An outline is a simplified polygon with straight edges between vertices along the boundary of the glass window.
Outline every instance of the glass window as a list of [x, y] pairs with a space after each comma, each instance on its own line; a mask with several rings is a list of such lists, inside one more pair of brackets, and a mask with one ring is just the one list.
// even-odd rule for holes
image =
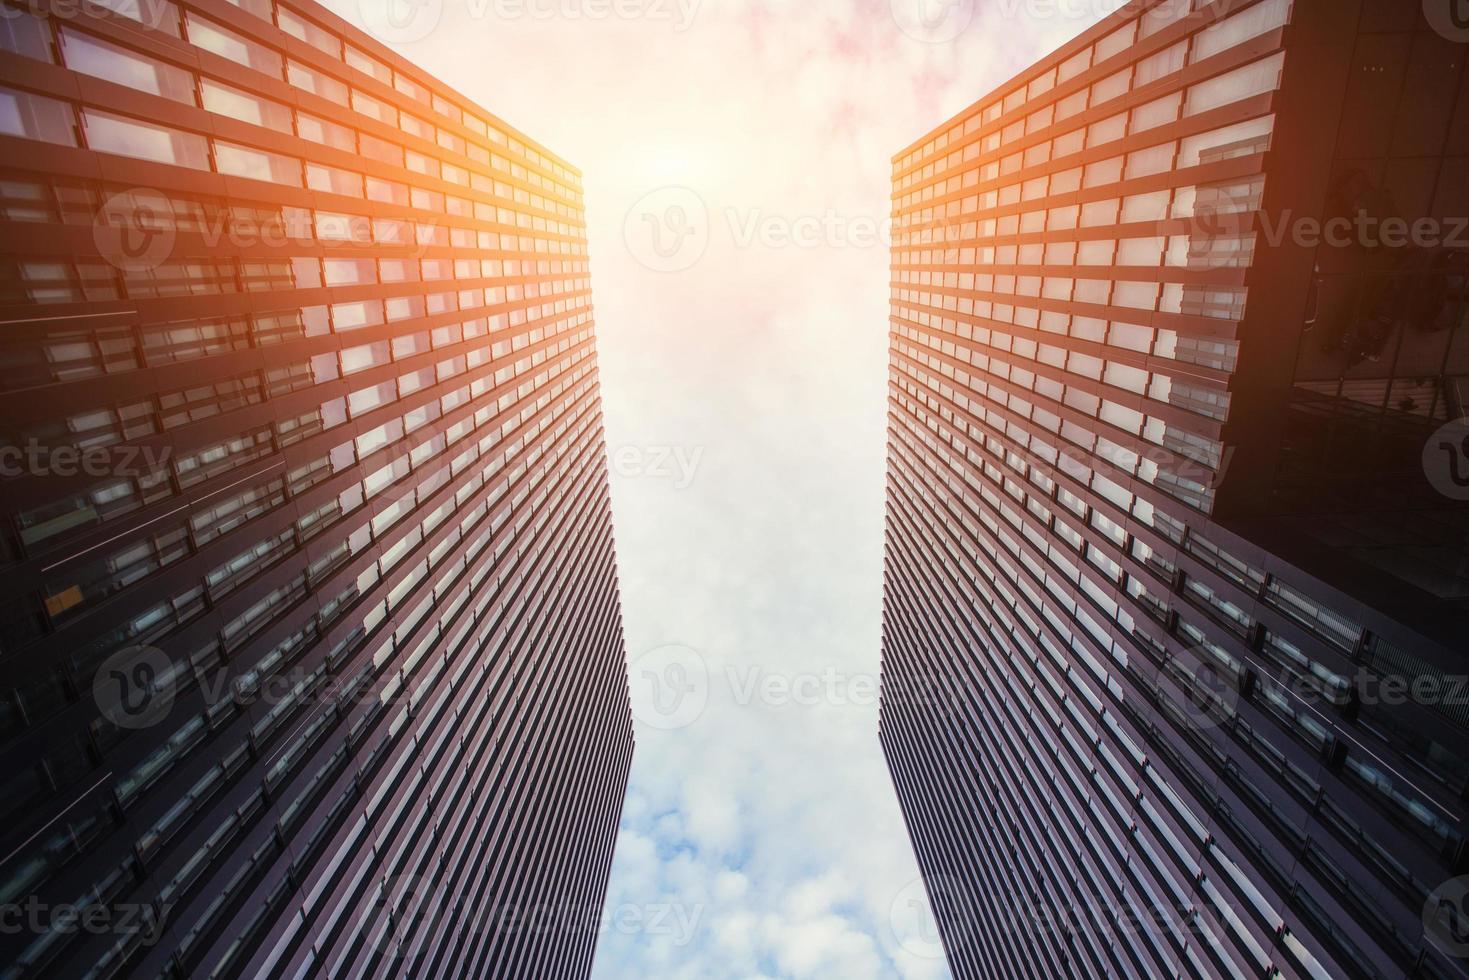
[[406, 133], [430, 141], [435, 140], [435, 127], [426, 121], [407, 112], [401, 112], [400, 117], [400, 129]]
[[1172, 123], [1178, 120], [1182, 102], [1182, 92], [1174, 92], [1133, 110], [1132, 116], [1131, 133], [1137, 133]]
[[21, 56], [49, 62], [53, 60], [50, 43], [50, 32], [46, 21], [7, 6], [0, 17], [0, 50]]
[[393, 73], [387, 65], [348, 43], [345, 47], [345, 63], [350, 66], [371, 76], [386, 85], [392, 85], [393, 79]]
[[434, 111], [456, 122], [463, 121], [463, 112], [458, 106], [436, 93], [432, 97], [432, 106]]
[[300, 186], [302, 182], [301, 163], [295, 158], [253, 148], [216, 140], [214, 145], [217, 166], [220, 173], [277, 183]]
[[349, 102], [349, 90], [347, 85], [331, 76], [294, 61], [288, 61], [287, 66], [287, 80], [295, 87], [314, 94], [340, 105], [347, 106]]
[[61, 27], [61, 50], [66, 66], [76, 71], [191, 105], [195, 104], [193, 75], [185, 70], [66, 27]]
[[334, 34], [310, 21], [284, 6], [277, 6], [278, 25], [286, 33], [328, 54], [335, 59], [341, 59], [341, 42]]
[[166, 0], [92, 0], [96, 5], [176, 38], [181, 37], [179, 26], [179, 14], [175, 4]]
[[269, 22], [272, 18], [272, 5], [271, 0], [227, 0], [233, 5], [244, 11]]
[[1290, 0], [1266, 0], [1214, 24], [1195, 35], [1192, 60], [1196, 62], [1212, 56], [1283, 25], [1289, 20]]
[[356, 153], [357, 143], [355, 130], [302, 112], [297, 112], [297, 133], [303, 138], [320, 144], [351, 153]]
[[92, 109], [83, 109], [83, 119], [88, 145], [99, 151], [204, 170], [209, 169], [208, 141], [202, 136]]
[[1137, 63], [1134, 87], [1140, 87], [1179, 70], [1183, 67], [1187, 57], [1188, 41], [1182, 41]]
[[407, 206], [411, 200], [408, 186], [402, 183], [369, 176], [366, 181], [366, 195], [369, 200], [385, 203]]
[[397, 167], [404, 167], [404, 152], [402, 147], [384, 140], [362, 133], [359, 142], [361, 155], [366, 158]]
[[384, 341], [343, 349], [341, 353], [342, 372], [344, 376], [386, 364], [390, 362], [389, 345]]
[[368, 284], [376, 282], [376, 272], [373, 260], [369, 259], [337, 258], [325, 258], [323, 262], [325, 274], [325, 285], [330, 286]]
[[1236, 102], [1273, 90], [1278, 87], [1284, 59], [1284, 51], [1272, 56], [1193, 86], [1189, 89], [1185, 115], [1193, 115]]
[[288, 134], [292, 133], [292, 122], [291, 111], [286, 106], [219, 83], [210, 78], [203, 78], [201, 84], [204, 108], [211, 112]]
[[397, 110], [387, 103], [366, 94], [356, 89], [351, 89], [351, 106], [355, 111], [392, 126], [398, 126], [398, 117]]
[[201, 17], [189, 11], [186, 19], [189, 41], [200, 48], [255, 70], [281, 79], [283, 70], [283, 61], [281, 55], [275, 51]]
[[431, 93], [429, 89], [406, 76], [399, 74], [394, 78], [394, 86], [397, 91], [410, 98], [427, 106], [432, 104]]
[[76, 132], [72, 107], [68, 103], [25, 92], [0, 88], [0, 133], [71, 146], [77, 145]]
[[1095, 107], [1125, 95], [1129, 91], [1131, 76], [1131, 67], [1128, 67], [1092, 85], [1090, 104]]
[[306, 162], [306, 180], [308, 188], [318, 191], [360, 197], [362, 193], [362, 176], [356, 173], [329, 166]]

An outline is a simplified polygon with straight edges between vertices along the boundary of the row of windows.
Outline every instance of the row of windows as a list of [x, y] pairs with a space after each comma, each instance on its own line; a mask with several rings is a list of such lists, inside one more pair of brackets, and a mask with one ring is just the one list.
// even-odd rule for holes
[[[1043, 98], [1053, 89], [1127, 51], [1175, 21], [1193, 13], [1187, 0], [1165, 0], [1141, 17], [1124, 23], [1099, 41], [968, 116], [955, 120], [950, 129], [901, 157], [894, 164], [895, 186], [902, 190], [932, 178], [936, 172], [953, 168], [972, 145], [987, 154], [1090, 108], [1097, 108], [1195, 63], [1205, 60], [1288, 23], [1292, 0], [1263, 0], [1219, 20], [1219, 9], [1207, 10], [1218, 2], [1233, 11], [1240, 5], [1224, 0], [1197, 0], [1192, 9], [1206, 12], [1199, 29], [1173, 46], [1133, 62], [1090, 86], [1081, 88], [1060, 100]], [[1038, 107], [1024, 117], [1000, 128], [998, 122], [1022, 107]], [[928, 159], [953, 146], [944, 159]], [[1153, 108], [1152, 113], [1166, 112], [1165, 108]], [[914, 169], [921, 161], [929, 161], [920, 169]]]
[[[1146, 908], [1177, 910], [1169, 938], [1146, 929], [1127, 933], [1150, 941], [1152, 954], [1169, 969], [1180, 970], [1175, 957], [1197, 943], [1236, 963], [1252, 958], [1254, 938], [1235, 913], [1254, 903], [1266, 922], [1280, 920], [1252, 887], [1195, 895], [1196, 877], [1171, 869], [1198, 869], [1200, 860], [1234, 866], [1217, 841], [1211, 843], [1203, 818], [1171, 788], [1172, 776], [1159, 762], [1168, 757], [1142, 739], [1164, 736], [1100, 664], [1073, 639], [1073, 651], [1056, 644], [1004, 582], [947, 562], [942, 568], [918, 556], [940, 545], [944, 521], [910, 499], [897, 509], [888, 621], [899, 635], [885, 658], [885, 674], [948, 674], [952, 660], [927, 657], [935, 648], [969, 650], [972, 671], [953, 679], [954, 699], [965, 719], [962, 738], [978, 759], [957, 759], [946, 771], [958, 777], [921, 779], [925, 794], [954, 783], [1011, 797], [956, 804], [961, 818], [944, 826], [956, 828], [982, 814], [1010, 814], [1008, 831], [1023, 835], [1038, 832], [1024, 847], [1015, 839], [969, 851], [969, 841], [945, 831], [943, 845], [976, 860], [1009, 866], [1020, 889], [1012, 901], [997, 898], [991, 914], [1032, 907], [1047, 879], [1076, 900], [1075, 884], [1107, 909], [1129, 900], [1113, 893], [1135, 882], [1164, 889], [1171, 901], [1140, 901]], [[1052, 860], [1065, 858], [1063, 839], [1109, 847], [1109, 859], [1134, 865], [1137, 877], [1095, 877], [1081, 868], [1023, 867], [1049, 850]], [[1192, 698], [1212, 697], [1207, 686], [1195, 686], [1195, 667], [1175, 657], [1164, 669], [1171, 682], [1143, 687], [1186, 726]], [[899, 706], [884, 704], [885, 734], [893, 744], [914, 740], [921, 748], [919, 768], [932, 766], [930, 736], [908, 734], [917, 721]], [[923, 597], [952, 595], [959, 581], [972, 581], [986, 595], [973, 614], [942, 600], [919, 609]], [[961, 617], [996, 640], [992, 646], [963, 632]], [[1192, 911], [1202, 898], [1218, 913], [1198, 919]], [[1299, 948], [1291, 958], [1320, 970], [1309, 951]], [[899, 494], [924, 495], [922, 484], [906, 482]], [[1047, 620], [1066, 642], [1070, 630], [1054, 616]], [[998, 928], [985, 933], [1000, 939], [1010, 931]], [[1034, 955], [1022, 955], [1018, 962], [1035, 963]], [[973, 880], [989, 877], [976, 866]], [[1202, 975], [1196, 966], [1179, 975]]]
[[[306, 162], [299, 158], [85, 106], [78, 112], [70, 103], [24, 91], [0, 88], [0, 133], [68, 146], [79, 146], [83, 137], [89, 149], [138, 159], [296, 187], [301, 187], [426, 209], [444, 201], [445, 194], [421, 188], [416, 198], [411, 187], [398, 181], [369, 179], [354, 171]], [[524, 209], [553, 203], [483, 176], [441, 169], [438, 162], [421, 154], [408, 159], [402, 151], [362, 134], [353, 153], [394, 167], [444, 179], [489, 195], [501, 190], [527, 200], [515, 210], [475, 201], [474, 217], [570, 236], [575, 233], [572, 223], [562, 220], [576, 213], [567, 205], [556, 205], [552, 220]], [[403, 244], [413, 239], [401, 236], [392, 241]]]
[[[1016, 567], [990, 545], [967, 516], [963, 523], [969, 526], [972, 534], [989, 552], [990, 560], [1004, 568], [1010, 578], [1002, 579], [986, 572], [972, 575], [968, 569], [954, 568], [957, 577], [986, 591], [989, 584], [1007, 580], [1025, 592], [1032, 603], [1070, 645], [1070, 653], [1055, 652], [1054, 657], [1059, 668], [1074, 680], [1078, 677], [1068, 666], [1074, 661], [1089, 666], [1096, 673], [1100, 686], [1107, 687], [1106, 671], [1072, 635], [1066, 620], [1056, 619], [1053, 610], [1062, 610], [1070, 615], [1070, 622], [1082, 626], [1103, 649], [1112, 651], [1115, 659], [1131, 673], [1136, 656], [1114, 642], [1097, 624], [1095, 619], [1064, 590], [1055, 587], [1057, 568], [1070, 570], [1066, 577], [1074, 583], [1080, 583], [1090, 596], [1139, 639], [1147, 639], [1144, 649], [1151, 647], [1157, 657], [1170, 657], [1167, 646], [1150, 638], [1108, 597], [1108, 592], [1087, 587], [1086, 579], [1078, 576], [1075, 565], [1069, 562], [1042, 538], [1031, 538], [1031, 544], [1047, 557], [1044, 564], [1038, 564], [1025, 553], [1013, 538], [1008, 541], [1010, 554], [1028, 568], [1035, 581], [1044, 582], [1048, 594], [1035, 593]], [[1437, 849], [1452, 832], [1442, 819], [1423, 819], [1431, 812], [1411, 785], [1397, 779], [1390, 792], [1378, 796], [1380, 802], [1396, 810], [1400, 823], [1418, 828]], [[1185, 698], [1195, 706], [1213, 703], [1221, 716], [1228, 716], [1230, 727], [1250, 731], [1229, 701], [1221, 701], [1196, 668], [1169, 659], [1162, 667], [1184, 684]], [[1206, 634], [1184, 620], [1178, 620], [1174, 629], [1187, 648], [1216, 660], [1219, 671], [1231, 679], [1241, 672], [1241, 662], [1209, 639]], [[1330, 738], [1306, 712], [1297, 712], [1282, 695], [1271, 689], [1273, 682], [1265, 678], [1262, 699], [1266, 704], [1285, 705], [1302, 741], [1319, 749], [1321, 738]], [[1023, 530], [1023, 522], [999, 497], [990, 496], [987, 507], [967, 505], [968, 513], [975, 515], [1001, 542], [1011, 538], [991, 514], [1002, 515], [1011, 527]], [[1336, 819], [1351, 831], [1351, 839], [1390, 865], [1392, 880], [1397, 883], [1411, 877], [1391, 856], [1390, 843], [1373, 839], [1339, 812]], [[915, 493], [925, 497], [928, 490], [938, 491], [942, 480], [937, 482], [916, 459], [904, 452], [905, 470], [918, 475], [909, 478], [919, 482]], [[953, 534], [953, 520], [940, 516], [926, 536], [928, 553], [938, 555], [948, 550], [946, 543], [933, 536]], [[1028, 628], [1017, 633], [1014, 624], [995, 624], [1001, 636], [1036, 635], [1044, 649], [1051, 649], [1037, 623], [1031, 622]], [[1292, 777], [1299, 783], [1302, 802], [1314, 803], [1321, 799], [1320, 787], [1310, 783], [1298, 769]], [[1010, 604], [990, 596], [973, 607], [983, 619]], [[894, 429], [895, 451], [900, 444], [911, 445], [916, 452], [927, 456], [906, 432]], [[1281, 755], [1262, 741], [1259, 746], [1267, 752], [1264, 760], [1272, 771], [1279, 768], [1270, 761]], [[1427, 896], [1427, 883], [1414, 882], [1421, 899]], [[1360, 763], [1378, 772], [1378, 768], [1367, 757], [1358, 757]], [[978, 554], [966, 540], [965, 548], [977, 562]], [[1134, 680], [1146, 688], [1150, 682], [1140, 674]], [[1093, 732], [1085, 739], [1088, 744], [1097, 741]], [[1169, 664], [1182, 664], [1175, 672]], [[1199, 684], [1197, 691], [1192, 690], [1196, 680]], [[1189, 709], [1196, 715], [1198, 707]], [[925, 516], [925, 524], [933, 520]]]
[[[463, 540], [468, 552], [436, 567], [426, 563], [389, 597], [367, 608], [362, 627], [333, 649], [314, 675], [305, 676], [248, 730], [240, 751], [223, 753], [226, 761], [208, 771], [183, 800], [138, 840], [138, 854], [152, 860], [186, 821], [202, 812], [212, 791], [243, 773], [246, 745], [267, 747], [272, 736], [286, 730], [293, 716], [310, 707], [328, 670], [341, 671], [344, 683], [338, 687], [344, 706], [350, 709], [355, 691], [369, 692], [378, 710], [355, 714], [353, 736], [376, 724], [393, 705], [390, 678], [422, 674], [405, 710], [417, 708], [444, 662], [424, 657], [440, 637], [455, 634], [447, 648], [460, 648], [475, 623], [501, 623], [478, 634], [484, 646], [463, 648], [456, 680], [484, 654], [506, 650], [534, 634], [535, 621], [524, 621], [512, 636], [511, 615], [529, 589], [527, 568], [534, 568], [551, 542], [541, 542], [523, 552], [519, 568], [505, 566], [494, 587], [478, 590], [479, 600], [470, 613], [465, 592], [425, 635], [413, 636], [436, 596], [445, 596], [473, 576], [479, 581], [490, 564], [475, 561], [505, 524], [509, 512], [502, 507], [491, 516], [488, 498], [465, 510], [460, 526], [435, 554], [446, 554]], [[140, 792], [160, 779], [200, 745], [206, 732], [223, 728], [237, 711], [232, 699], [189, 721], [157, 752], [118, 784], [118, 797], [124, 807], [133, 807]], [[338, 596], [305, 628], [262, 656], [252, 671], [239, 676], [257, 685], [299, 661], [303, 650], [378, 580], [375, 564]], [[279, 796], [313, 747], [349, 714], [329, 709], [311, 724], [296, 727], [293, 740], [271, 755], [275, 762], [264, 774], [263, 790]], [[581, 437], [558, 447], [559, 467], [530, 474], [530, 480], [556, 480], [563, 494], [573, 473], [585, 471], [588, 443], [598, 435], [588, 416], [572, 429], [565, 422], [557, 432]], [[162, 891], [171, 904], [186, 895], [222, 856], [213, 834], [203, 850]], [[286, 840], [305, 827], [296, 812], [346, 759], [336, 754], [302, 787], [280, 823]], [[401, 740], [403, 726], [395, 724], [387, 740], [361, 760], [363, 777], [369, 777], [390, 746]], [[217, 665], [217, 656], [201, 649], [179, 681], [186, 682], [194, 669], [202, 676]], [[36, 962], [65, 937], [53, 932], [40, 938], [22, 959]], [[258, 814], [248, 805], [225, 815], [221, 833], [243, 826]], [[401, 616], [399, 628], [389, 633], [376, 628], [388, 618], [395, 599]], [[415, 588], [431, 570], [439, 576], [431, 590]], [[424, 525], [434, 531], [448, 514], [436, 512]], [[508, 540], [496, 548], [496, 557], [508, 551]], [[106, 901], [107, 892], [102, 890], [89, 901]], [[549, 482], [542, 487], [539, 502], [548, 498]], [[358, 653], [370, 643], [376, 644], [373, 653]], [[189, 938], [195, 938], [206, 923], [200, 922]], [[474, 694], [494, 697], [494, 692], [475, 690]], [[17, 894], [14, 881], [6, 894]], [[582, 460], [572, 471], [573, 458]]]
[[[504, 148], [558, 179], [552, 180], [514, 163], [514, 176], [551, 191], [579, 206], [581, 199], [575, 176], [565, 167], [456, 104], [284, 6], [278, 8], [279, 28], [471, 132], [481, 140], [469, 140], [352, 87], [331, 75], [290, 59], [271, 47], [191, 11], [182, 12], [169, 0], [98, 0], [97, 9], [108, 9], [200, 48], [374, 118], [486, 164], [492, 161], [491, 145]], [[67, 27], [60, 28], [60, 48], [70, 68], [176, 100], [196, 104], [191, 74], [178, 67]], [[44, 21], [13, 9], [0, 25], [0, 48], [37, 60], [53, 61], [51, 35]], [[272, 20], [269, 3], [254, 2], [238, 4], [268, 23]], [[245, 93], [220, 91], [221, 104], [257, 112], [238, 100]]]
[[[993, 527], [991, 512], [1004, 517], [1055, 563], [1071, 569], [1071, 581], [1078, 582], [1076, 566], [1060, 558], [1046, 535], [1052, 532], [1089, 560], [1091, 576], [1100, 572], [1112, 583], [1101, 591], [1089, 591], [1093, 599], [1116, 618], [1120, 607], [1108, 597], [1119, 584], [1136, 600], [1142, 600], [1142, 610], [1167, 624], [1178, 608], [1150, 593], [1145, 583], [1125, 581], [1117, 564], [1101, 555], [1057, 515], [1036, 500], [1036, 490], [1022, 491], [1022, 485], [1003, 476], [987, 459], [968, 450], [958, 459], [951, 459], [942, 444], [925, 439], [926, 455], [950, 465], [955, 493], [967, 499], [966, 486], [975, 488], [990, 506], [978, 508], [982, 520]], [[1186, 535], [1180, 525], [1170, 530], [1158, 514], [1160, 525], [1189, 552], [1232, 579], [1246, 583], [1246, 594], [1289, 615], [1314, 633], [1320, 643], [1336, 642], [1342, 656], [1353, 657], [1363, 629], [1321, 606], [1281, 580], [1266, 576], [1222, 551], [1194, 532]], [[1330, 701], [1342, 703], [1347, 679], [1309, 658], [1284, 638], [1266, 631], [1259, 640], [1267, 658], [1311, 675]], [[1232, 629], [1242, 642], [1252, 642], [1253, 620], [1200, 582], [1185, 577], [1181, 593], [1218, 623]], [[1431, 799], [1393, 779], [1392, 799], [1412, 799], [1400, 812], [1408, 821], [1429, 831], [1436, 846], [1454, 837], [1443, 818], [1435, 816]], [[1055, 482], [1032, 471], [1013, 450], [991, 441], [992, 451], [1048, 497]], [[1189, 624], [1180, 620], [1174, 627], [1188, 647], [1212, 651], [1228, 663], [1230, 676], [1238, 674], [1243, 667]], [[1159, 561], [1147, 545], [1135, 540], [1131, 546], [1136, 558], [1155, 568], [1166, 582], [1173, 580], [1175, 568]], [[1120, 549], [1128, 539], [1122, 529], [1105, 520], [1098, 525], [1093, 511], [1091, 525]], [[989, 485], [1002, 484], [1017, 502], [1022, 501], [1042, 530], [1033, 530], [1005, 498]], [[1085, 621], [1068, 597], [1058, 593], [1049, 598]], [[1092, 627], [1092, 638], [1106, 649], [1115, 646], [1102, 630]], [[966, 430], [964, 421], [945, 414], [943, 429]], [[927, 401], [918, 382], [907, 382], [906, 389], [910, 396]], [[916, 416], [932, 418], [925, 408], [906, 402]], [[1087, 509], [1072, 497], [1070, 506], [1084, 518]], [[1466, 768], [1461, 759], [1448, 768], [1461, 772]], [[986, 433], [976, 428], [971, 436], [982, 440]], [[1069, 495], [1061, 491], [1056, 499], [1065, 504]], [[961, 450], [960, 440], [954, 436], [953, 448]], [[1301, 724], [1315, 724], [1302, 713]], [[1138, 633], [1130, 619], [1123, 624]], [[1328, 632], [1316, 624], [1327, 624], [1333, 625]], [[989, 480], [976, 480], [981, 471]]]
[[439, 292], [421, 292], [379, 300], [332, 304], [334, 319], [345, 326], [353, 316], [357, 328], [424, 315], [542, 300], [517, 309], [525, 316], [535, 317], [537, 310], [555, 310], [584, 298], [589, 285], [586, 276], [538, 279], [506, 275], [501, 260], [475, 259], [383, 260], [303, 257], [284, 259], [176, 258], [150, 266], [117, 268], [112, 263], [34, 259], [12, 264], [0, 262], [0, 303], [68, 303], [210, 295], [405, 283], [446, 283], [480, 279], [510, 280], [507, 285]]
[[[280, 419], [254, 437], [241, 437], [201, 448], [179, 449], [158, 469], [125, 478], [105, 480], [92, 490], [56, 501], [16, 515], [22, 543], [32, 552], [55, 546], [81, 532], [183, 491], [214, 473], [225, 471], [251, 457], [301, 441], [309, 432], [329, 429], [471, 370], [480, 373], [494, 360], [532, 345], [544, 345], [543, 337], [553, 342], [476, 381], [458, 393], [441, 397], [444, 412], [464, 398], [479, 398], [490, 388], [536, 369], [555, 352], [586, 344], [590, 338], [589, 314], [584, 313], [551, 327], [534, 327], [515, 338], [476, 343], [485, 328], [485, 321], [471, 321], [461, 326], [466, 338], [454, 355], [434, 365], [330, 399], [300, 418]], [[362, 358], [376, 354], [370, 349], [328, 353], [316, 359], [310, 368], [313, 386], [339, 372], [354, 373], [363, 369]], [[78, 420], [105, 435], [124, 427], [131, 438], [151, 427], [137, 408], [126, 408], [112, 417], [96, 418], [97, 408]], [[405, 358], [417, 343], [418, 333], [406, 336], [396, 348]], [[459, 328], [439, 328], [446, 336], [460, 333]]]
[[[13, 178], [0, 180], [0, 220], [26, 222], [116, 226], [125, 215], [137, 233], [195, 233], [211, 244], [284, 247], [296, 242], [379, 244], [386, 246], [437, 246], [545, 253], [549, 255], [586, 256], [585, 233], [581, 224], [549, 221], [500, 206], [382, 180], [402, 206], [431, 212], [429, 219], [377, 217], [329, 209], [311, 209], [234, 200], [228, 203], [151, 190], [57, 180], [45, 182]], [[454, 219], [469, 219], [501, 226], [498, 230], [472, 226]], [[508, 203], [509, 189], [496, 183], [495, 193]]]
[[[101, 599], [220, 537], [223, 533], [307, 493], [325, 477], [370, 462], [376, 468], [320, 506], [301, 514], [282, 534], [255, 542], [208, 573], [198, 588], [185, 588], [169, 601], [181, 614], [163, 621], [150, 616], [147, 642], [156, 645], [212, 602], [237, 589], [373, 499], [375, 513], [356, 530], [334, 532], [344, 545], [308, 571], [308, 583], [322, 582], [344, 561], [368, 547], [379, 547], [383, 555], [378, 573], [358, 579], [365, 592], [378, 574], [384, 575], [455, 508], [506, 473], [507, 481], [490, 493], [489, 503], [520, 478], [541, 433], [560, 435], [576, 417], [565, 413], [592, 390], [584, 348], [534, 377], [535, 398], [517, 416], [514, 377], [499, 383], [506, 392], [427, 440], [421, 433], [430, 423], [493, 394], [494, 387], [465, 389], [462, 398], [453, 391], [290, 471], [281, 487], [275, 478], [251, 487], [116, 550], [69, 565], [46, 586], [60, 617], [74, 604]], [[118, 646], [138, 640], [136, 629], [115, 636], [107, 632], [68, 659], [67, 673], [76, 673], [74, 683], [58, 684], [59, 675], [5, 700], [11, 726], [35, 723], [55, 709], [62, 689], [90, 690], [89, 671]], [[236, 649], [280, 612], [275, 601], [261, 601], [222, 628], [226, 649]], [[457, 493], [424, 519], [430, 529], [406, 532], [393, 526], [447, 484], [452, 470], [458, 481]], [[245, 435], [223, 448], [259, 454], [271, 446]], [[382, 461], [378, 451], [386, 444], [377, 434], [392, 430], [391, 445], [413, 447]], [[469, 478], [461, 474], [477, 460], [482, 471]], [[516, 462], [517, 453], [529, 446], [529, 453]], [[544, 408], [540, 422], [528, 421]], [[191, 546], [184, 530], [196, 537]]]
[[[921, 204], [956, 193], [966, 186], [959, 177], [942, 177], [967, 168], [968, 187], [982, 187], [1106, 145], [1132, 135], [1277, 89], [1285, 54], [1279, 53], [1210, 82], [1207, 99], [1202, 94], [1183, 103], [1183, 93], [1176, 93], [1131, 111], [1132, 123], [1125, 112], [999, 160], [984, 164], [968, 158], [939, 173], [939, 180], [895, 199], [895, 208], [903, 213]], [[1269, 117], [1208, 130], [1063, 170], [1048, 177], [1038, 176], [985, 192], [1000, 204], [1074, 192], [1119, 181], [1143, 178], [1268, 149]]]

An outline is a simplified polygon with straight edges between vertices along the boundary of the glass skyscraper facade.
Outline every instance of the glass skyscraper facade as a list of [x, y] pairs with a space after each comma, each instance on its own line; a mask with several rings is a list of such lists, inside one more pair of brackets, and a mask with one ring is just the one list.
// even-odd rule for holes
[[582, 197], [577, 170], [315, 4], [266, 0], [107, 0], [99, 3], [6, 5], [0, 23], [0, 585], [7, 600], [0, 615], [0, 977], [494, 976], [581, 977], [589, 972], [633, 746], [611, 525]]
[[1469, 812], [1469, 515], [1459, 430], [1469, 358], [1464, 221], [1469, 212], [1469, 33], [1417, 0], [1155, 0], [1131, 3], [895, 157], [882, 743], [956, 977], [1460, 977], [1468, 972], [1466, 819]]

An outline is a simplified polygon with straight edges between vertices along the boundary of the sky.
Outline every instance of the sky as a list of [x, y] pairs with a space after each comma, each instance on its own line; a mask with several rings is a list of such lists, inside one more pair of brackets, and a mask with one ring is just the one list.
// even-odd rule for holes
[[329, 0], [327, 5], [582, 170], [622, 599], [638, 740], [593, 975], [598, 980], [648, 977], [707, 980], [938, 978], [948, 975], [877, 736], [883, 540], [890, 158], [1119, 5], [1118, 0]]

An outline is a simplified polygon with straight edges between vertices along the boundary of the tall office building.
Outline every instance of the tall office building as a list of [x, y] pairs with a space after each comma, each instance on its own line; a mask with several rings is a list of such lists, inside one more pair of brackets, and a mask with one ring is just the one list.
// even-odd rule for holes
[[1464, 844], [1469, 803], [1469, 521], [1464, 379], [1468, 376], [1469, 20], [1451, 4], [1382, 0], [1155, 0], [1128, 5], [895, 157], [893, 207], [901, 230], [892, 263], [888, 521], [881, 740], [956, 977], [1459, 977], [1469, 972], [1469, 853]]
[[574, 169], [320, 7], [303, 0], [102, 0], [5, 8], [0, 27], [0, 410], [3, 522], [0, 532], [0, 779], [0, 977], [583, 977], [589, 972], [632, 749], [579, 176]]

